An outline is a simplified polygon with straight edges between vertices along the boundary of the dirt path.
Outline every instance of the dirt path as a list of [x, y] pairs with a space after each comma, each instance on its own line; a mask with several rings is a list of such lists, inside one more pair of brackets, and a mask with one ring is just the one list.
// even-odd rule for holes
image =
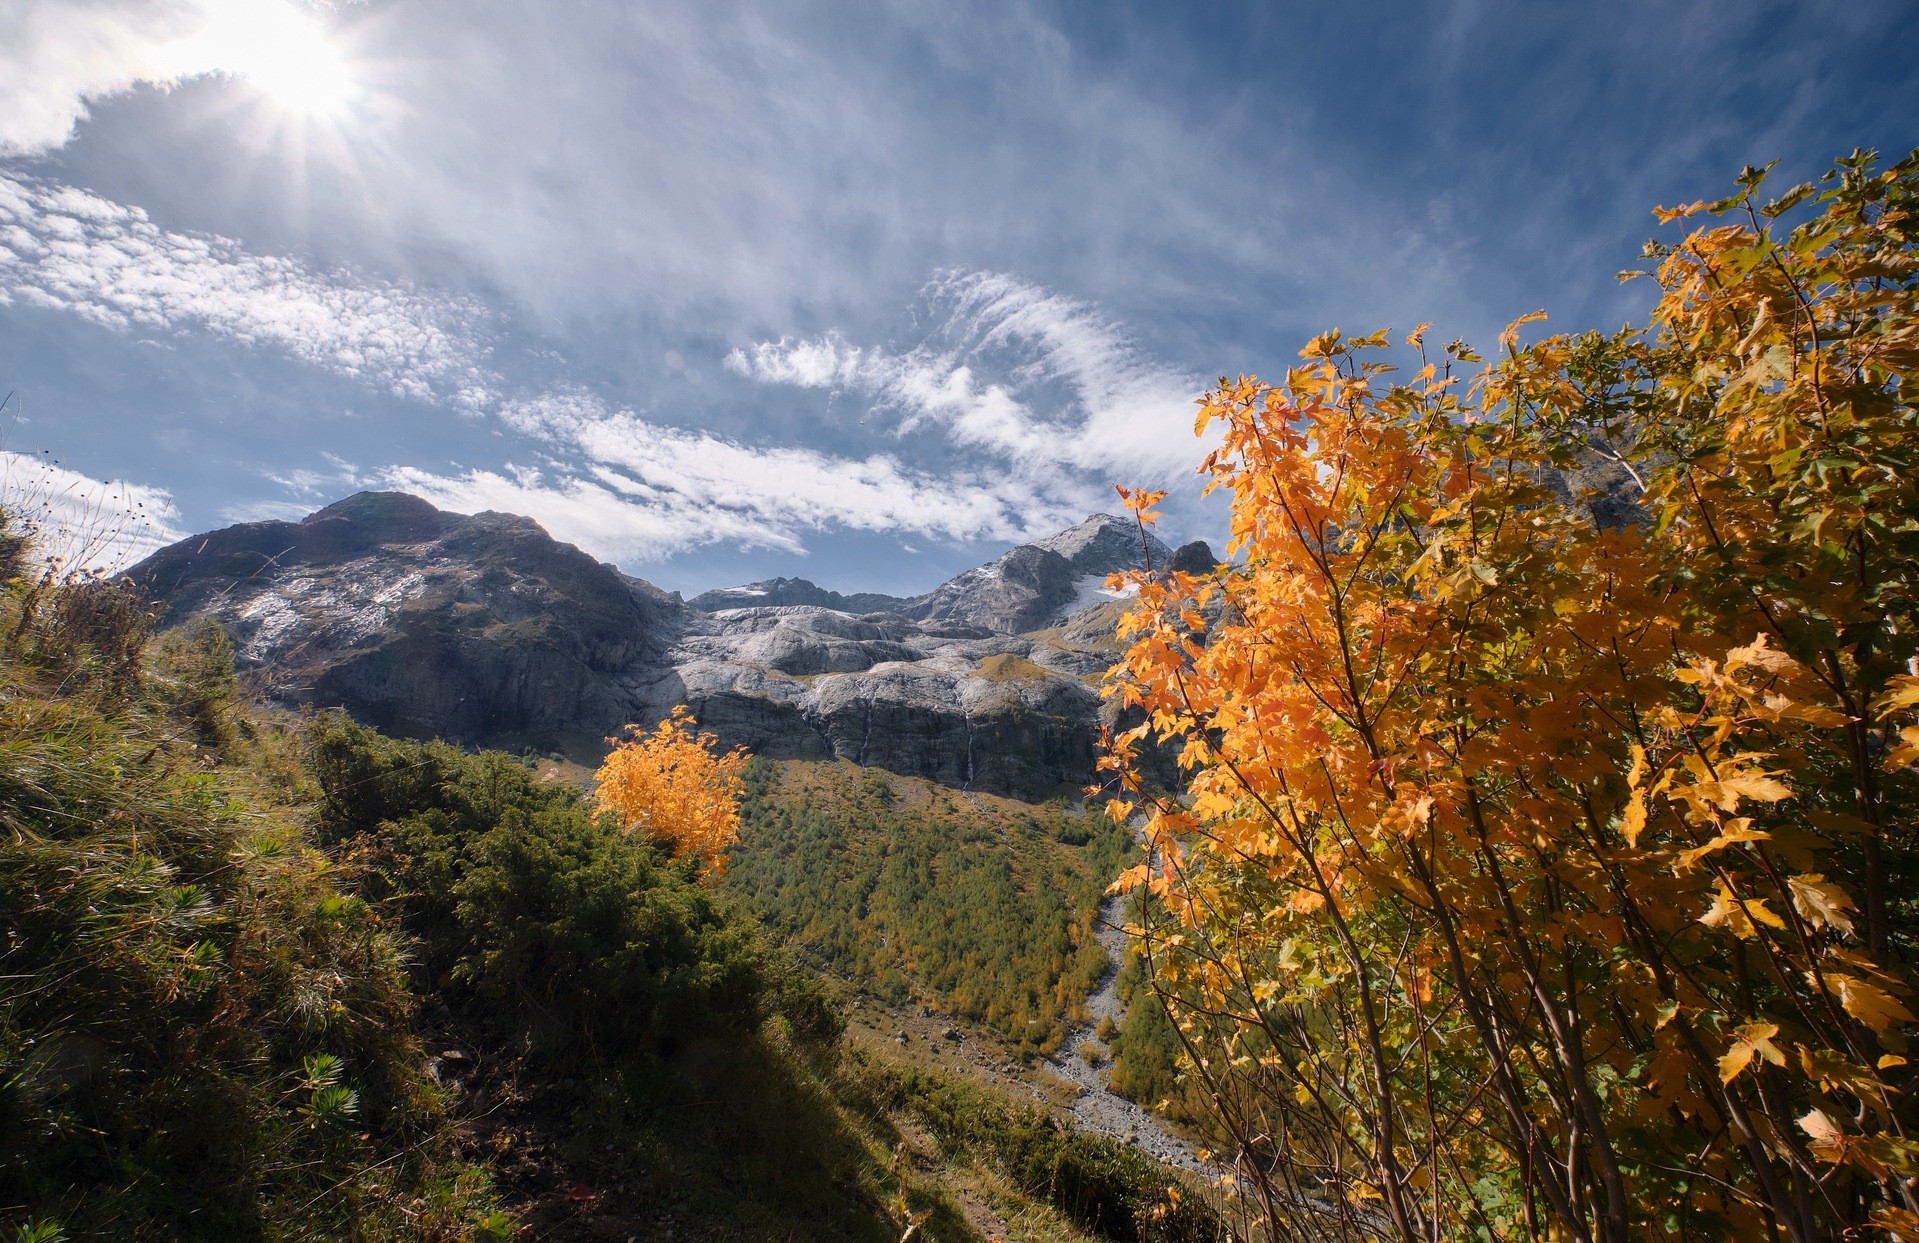
[[[1109, 1017], [1116, 1026], [1123, 1018], [1123, 1007], [1117, 992], [1118, 969], [1127, 949], [1127, 938], [1121, 930], [1123, 897], [1115, 895], [1104, 900], [1099, 910], [1097, 938], [1109, 956], [1109, 965], [1086, 1004], [1089, 1022], [1072, 1028], [1056, 1055], [1046, 1063], [1047, 1069], [1081, 1090], [1070, 1111], [1079, 1127], [1127, 1142], [1164, 1163], [1199, 1174], [1216, 1174], [1186, 1142], [1168, 1132], [1157, 1115], [1112, 1091], [1107, 1083], [1105, 1050], [1095, 1032], [1101, 1019]], [[1102, 1054], [1100, 1067], [1088, 1064], [1080, 1055], [1080, 1049], [1089, 1043]]]

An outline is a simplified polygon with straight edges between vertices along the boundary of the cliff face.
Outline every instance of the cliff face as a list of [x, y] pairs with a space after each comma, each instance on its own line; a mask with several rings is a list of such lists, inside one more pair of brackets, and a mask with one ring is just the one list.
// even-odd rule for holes
[[1102, 705], [1095, 686], [1111, 658], [1111, 624], [1119, 606], [1100, 586], [1107, 573], [1171, 554], [1120, 520], [1099, 516], [1041, 544], [1023, 546], [920, 597], [838, 596], [796, 579], [710, 593], [689, 605], [553, 539], [529, 519], [503, 514], [455, 515], [401, 494], [367, 492], [300, 521], [246, 524], [186, 540], [161, 551], [128, 573], [181, 619], [207, 614], [229, 629], [248, 680], [285, 705], [339, 706], [387, 732], [476, 743], [599, 738], [686, 702], [721, 739], [776, 756], [836, 756], [983, 791], [1037, 798], [1090, 782]]
[[470, 742], [518, 731], [612, 729], [623, 715], [609, 680], [620, 671], [662, 653], [673, 632], [678, 607], [569, 546], [557, 543], [530, 519], [495, 512], [461, 517], [402, 494], [365, 492], [298, 521], [246, 524], [182, 541], [153, 555], [128, 573], [180, 618], [206, 613], [230, 630], [243, 668], [271, 697], [291, 704], [345, 705], [366, 722], [389, 732]]

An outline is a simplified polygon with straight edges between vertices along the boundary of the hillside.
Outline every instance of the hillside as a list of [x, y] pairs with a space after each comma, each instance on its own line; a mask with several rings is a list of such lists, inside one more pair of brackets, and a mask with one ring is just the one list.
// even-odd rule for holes
[[0, 590], [0, 973], [0, 1232], [7, 1239], [598, 1239], [897, 1240], [902, 1233], [955, 1243], [1020, 1232], [1053, 1243], [1211, 1240], [1211, 1211], [1175, 1200], [1167, 1175], [1122, 1144], [1057, 1128], [1047, 1110], [841, 1044], [837, 996], [767, 943], [756, 922], [696, 879], [696, 867], [592, 815], [579, 793], [506, 755], [384, 737], [333, 712], [308, 721], [249, 706], [236, 692], [225, 635], [205, 623], [151, 637], [149, 612], [124, 584], [7, 576]]
[[986, 1024], [1023, 1055], [1054, 1053], [1064, 1037], [1065, 1027], [1108, 963], [1092, 927], [1105, 886], [1135, 851], [1126, 831], [1095, 815], [954, 791], [923, 780], [898, 777], [839, 761], [756, 766], [743, 809], [745, 828], [724, 886], [805, 960], [893, 1005], [910, 1002]]

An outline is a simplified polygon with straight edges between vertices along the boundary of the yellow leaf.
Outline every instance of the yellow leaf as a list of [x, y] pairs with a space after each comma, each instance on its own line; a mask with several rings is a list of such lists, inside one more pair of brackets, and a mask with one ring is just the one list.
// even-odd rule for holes
[[1726, 658], [1726, 666], [1729, 671], [1747, 665], [1757, 666], [1771, 673], [1782, 675], [1794, 673], [1800, 669], [1798, 662], [1784, 652], [1772, 647], [1768, 636], [1762, 632], [1752, 643], [1729, 651]]
[[1857, 909], [1847, 893], [1837, 885], [1827, 882], [1822, 874], [1807, 874], [1788, 878], [1795, 910], [1816, 926], [1829, 926], [1849, 935], [1853, 930], [1852, 922], [1845, 912]]
[[1737, 1028], [1731, 1049], [1719, 1060], [1719, 1072], [1723, 1083], [1729, 1082], [1744, 1070], [1756, 1055], [1775, 1065], [1783, 1066], [1785, 1062], [1783, 1051], [1774, 1044], [1772, 1038], [1778, 1034], [1778, 1025], [1767, 1023], [1749, 1023]]
[[1763, 773], [1734, 773], [1721, 777], [1717, 783], [1701, 783], [1702, 792], [1709, 795], [1714, 784], [1719, 792], [1714, 801], [1724, 811], [1736, 811], [1740, 797], [1763, 802], [1776, 802], [1790, 797], [1792, 792], [1788, 786]]
[[1836, 1163], [1843, 1159], [1845, 1150], [1845, 1136], [1837, 1124], [1821, 1110], [1814, 1108], [1798, 1119], [1798, 1125], [1811, 1141], [1809, 1147], [1815, 1156], [1830, 1163]]
[[1724, 928], [1740, 939], [1751, 939], [1756, 933], [1755, 923], [1776, 929], [1785, 929], [1784, 920], [1769, 909], [1764, 899], [1741, 899], [1735, 896], [1723, 880], [1718, 886], [1712, 907], [1698, 921], [1709, 927]]
[[1511, 322], [1500, 335], [1501, 346], [1509, 352], [1516, 351], [1519, 329], [1529, 323], [1547, 319], [1547, 314], [1543, 309], [1526, 314]]
[[1894, 771], [1919, 762], [1919, 726], [1904, 727], [1899, 733], [1900, 743], [1890, 749], [1883, 765], [1889, 770]]
[[1781, 719], [1798, 719], [1823, 728], [1842, 728], [1853, 719], [1842, 712], [1820, 705], [1795, 702], [1782, 695], [1768, 695], [1761, 701], [1766, 711]]
[[1835, 992], [1847, 1012], [1873, 1030], [1883, 1034], [1898, 1024], [1914, 1022], [1914, 1016], [1905, 1005], [1879, 985], [1854, 976], [1828, 972], [1823, 977], [1829, 991]]
[[1629, 847], [1635, 848], [1647, 822], [1646, 796], [1644, 791], [1635, 789], [1622, 817], [1621, 831]]
[[1872, 1211], [1872, 1224], [1886, 1231], [1896, 1243], [1919, 1243], [1919, 1215], [1903, 1208], [1882, 1204]]
[[1684, 871], [1696, 866], [1699, 861], [1710, 854], [1742, 842], [1768, 840], [1772, 837], [1769, 832], [1750, 829], [1751, 819], [1742, 818], [1729, 822], [1726, 829], [1705, 845], [1679, 853], [1677, 865], [1680, 871]]
[[1902, 675], [1893, 679], [1891, 687], [1874, 702], [1874, 709], [1877, 714], [1883, 716], [1902, 708], [1919, 707], [1919, 677]]

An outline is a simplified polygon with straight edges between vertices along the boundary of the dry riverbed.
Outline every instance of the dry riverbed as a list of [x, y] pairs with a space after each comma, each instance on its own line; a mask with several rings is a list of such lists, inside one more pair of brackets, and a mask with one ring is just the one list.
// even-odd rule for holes
[[[1117, 1025], [1123, 1012], [1115, 987], [1119, 964], [1125, 950], [1125, 936], [1119, 929], [1121, 898], [1109, 898], [1102, 907], [1098, 937], [1111, 962], [1086, 1006], [1088, 1021], [1073, 1028], [1054, 1058], [1023, 1066], [993, 1033], [978, 1025], [917, 1006], [890, 1007], [866, 998], [855, 999], [848, 1015], [847, 1038], [875, 1056], [972, 1078], [1017, 1100], [1030, 1100], [1068, 1118], [1080, 1129], [1117, 1139], [1172, 1167], [1207, 1177], [1217, 1172], [1200, 1159], [1193, 1145], [1171, 1131], [1162, 1118], [1111, 1091], [1106, 1082], [1105, 1051], [1095, 1034], [1099, 1021], [1108, 1016]], [[1087, 1044], [1100, 1051], [1099, 1066], [1091, 1065], [1079, 1052]]]

